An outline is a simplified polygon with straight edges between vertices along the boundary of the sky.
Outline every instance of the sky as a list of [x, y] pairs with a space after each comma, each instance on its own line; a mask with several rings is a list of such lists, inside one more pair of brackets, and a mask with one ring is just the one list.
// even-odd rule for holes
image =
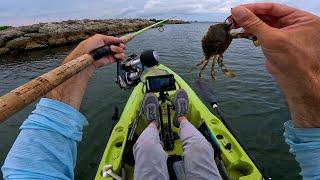
[[13, 26], [26, 25], [42, 22], [46, 22], [59, 21], [71, 19], [98, 19], [131, 18], [143, 18], [147, 19], [152, 18], [168, 18], [173, 16], [177, 16], [177, 19], [187, 20], [210, 21], [223, 21], [230, 13], [230, 8], [243, 3], [262, 2], [275, 2], [284, 4], [308, 11], [312, 13], [320, 16], [320, 0], [235, 0], [112, 0], [114, 1], [108, 0], [0, 0], [0, 25], [9, 25]]

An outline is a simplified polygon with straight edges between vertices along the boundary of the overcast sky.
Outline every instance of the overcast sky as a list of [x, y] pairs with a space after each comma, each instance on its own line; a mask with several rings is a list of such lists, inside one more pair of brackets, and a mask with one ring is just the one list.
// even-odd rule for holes
[[[0, 0], [0, 25], [14, 25], [12, 26], [31, 24], [40, 22], [57, 21], [72, 19], [85, 19], [83, 18], [96, 19], [123, 18], [166, 18], [175, 16], [179, 19], [189, 20], [210, 21], [222, 21], [227, 17], [231, 8], [242, 3], [257, 2], [266, 2], [259, 0], [113, 0], [115, 1], [107, 0]], [[272, 1], [289, 5], [320, 15], [320, 0], [272, 0]]]

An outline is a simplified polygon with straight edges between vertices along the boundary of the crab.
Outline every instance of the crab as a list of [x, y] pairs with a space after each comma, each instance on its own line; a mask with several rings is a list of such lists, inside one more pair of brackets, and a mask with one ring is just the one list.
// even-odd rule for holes
[[[223, 62], [223, 55], [226, 50], [229, 46], [234, 38], [244, 38], [252, 40], [256, 40], [256, 37], [254, 35], [247, 33], [232, 33], [230, 32], [236, 25], [234, 21], [230, 23], [226, 21], [225, 22], [216, 24], [210, 26], [207, 32], [203, 37], [201, 41], [204, 58], [201, 62], [195, 65], [195, 67], [202, 66], [198, 76], [201, 78], [204, 70], [208, 64], [211, 58], [212, 60], [211, 77], [214, 81], [216, 77], [216, 73], [214, 68], [216, 63], [220, 66], [221, 70], [226, 77], [232, 78], [236, 76], [231, 70], [227, 69]], [[191, 72], [193, 68], [189, 71]]]

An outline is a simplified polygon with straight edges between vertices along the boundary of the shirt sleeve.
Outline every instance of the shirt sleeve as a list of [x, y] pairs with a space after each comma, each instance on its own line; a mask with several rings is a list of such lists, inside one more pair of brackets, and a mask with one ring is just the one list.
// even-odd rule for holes
[[2, 167], [3, 179], [53, 179], [74, 179], [74, 168], [76, 163], [77, 151], [77, 142], [81, 141], [83, 127], [88, 124], [86, 118], [78, 111], [72, 107], [64, 103], [43, 97], [37, 105], [35, 110], [29, 116], [20, 128], [20, 132], [7, 156], [3, 166]]
[[298, 162], [300, 166], [301, 170], [300, 174], [304, 180], [315, 179], [320, 179], [320, 128], [294, 128], [291, 121], [284, 122], [285, 131], [284, 133], [285, 141], [290, 147], [289, 152], [293, 154]]

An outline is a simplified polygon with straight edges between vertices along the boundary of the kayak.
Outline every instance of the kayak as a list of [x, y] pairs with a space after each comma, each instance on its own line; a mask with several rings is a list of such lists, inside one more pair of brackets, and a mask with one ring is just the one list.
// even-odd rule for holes
[[164, 144], [164, 148], [168, 155], [168, 170], [171, 179], [177, 179], [172, 168], [172, 162], [178, 161], [182, 159], [182, 143], [180, 139], [176, 137], [179, 129], [173, 126], [174, 110], [170, 104], [170, 100], [172, 101], [177, 89], [182, 89], [187, 92], [189, 100], [189, 112], [188, 119], [206, 138], [211, 144], [215, 151], [215, 158], [211, 158], [216, 164], [223, 179], [257, 180], [265, 178], [262, 172], [246, 152], [225, 123], [217, 116], [212, 113], [191, 88], [182, 78], [166, 66], [160, 64], [149, 69], [143, 76], [140, 83], [133, 89], [132, 93], [127, 102], [120, 118], [117, 118], [117, 111], [114, 115], [113, 119], [115, 122], [107, 143], [104, 153], [95, 177], [96, 180], [115, 179], [133, 179], [134, 163], [132, 148], [136, 140], [148, 124], [142, 112], [142, 103], [145, 95], [150, 85], [148, 78], [159, 77], [168, 77], [165, 75], [171, 75], [174, 79], [174, 84], [176, 90], [171, 89], [167, 89], [155, 94], [159, 96], [161, 107], [160, 136]]

